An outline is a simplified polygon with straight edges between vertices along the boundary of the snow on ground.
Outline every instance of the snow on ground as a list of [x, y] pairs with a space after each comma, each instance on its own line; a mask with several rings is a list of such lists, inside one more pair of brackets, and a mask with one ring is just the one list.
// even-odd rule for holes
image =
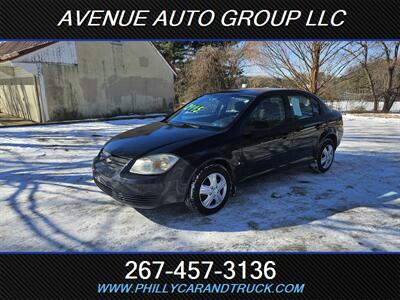
[[345, 115], [345, 135], [331, 170], [323, 175], [314, 174], [304, 167], [272, 173], [240, 184], [238, 193], [217, 215], [203, 216], [187, 211], [183, 204], [174, 205], [153, 210], [139, 210], [120, 204], [100, 191], [91, 180], [91, 160], [106, 141], [115, 134], [158, 119], [136, 119], [86, 123], [8, 128], [0, 128], [0, 251], [400, 251], [400, 119]]

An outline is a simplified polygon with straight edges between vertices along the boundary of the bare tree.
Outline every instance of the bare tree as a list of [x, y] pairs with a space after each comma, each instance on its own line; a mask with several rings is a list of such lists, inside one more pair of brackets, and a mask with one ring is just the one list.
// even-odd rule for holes
[[352, 55], [358, 63], [364, 72], [365, 76], [367, 77], [369, 88], [374, 104], [373, 111], [376, 112], [378, 111], [379, 97], [376, 88], [376, 83], [373, 77], [370, 61], [377, 58], [371, 57], [371, 52], [373, 52], [375, 43], [361, 41], [350, 44], [348, 49], [345, 50], [351, 55]]
[[249, 88], [260, 88], [269, 87], [273, 88], [278, 87], [283, 87], [286, 85], [284, 81], [282, 79], [257, 75], [258, 76], [249, 76], [247, 79], [247, 83]]
[[400, 89], [400, 83], [398, 61], [400, 42], [357, 42], [350, 45], [347, 50], [356, 60], [366, 76], [371, 94], [374, 101], [374, 112], [378, 111], [379, 104], [379, 100], [383, 98], [383, 103], [382, 112], [389, 112], [397, 98], [398, 100]]
[[339, 75], [347, 68], [353, 57], [346, 52], [345, 49], [349, 43], [341, 42], [332, 42], [315, 41], [311, 42], [253, 42], [248, 51], [249, 57], [254, 63], [265, 70], [270, 75], [282, 78], [291, 83], [295, 87], [309, 91], [316, 94], [323, 94], [328, 84]]
[[382, 112], [389, 112], [391, 108], [396, 100], [399, 94], [399, 80], [395, 81], [395, 74], [398, 62], [398, 58], [399, 52], [400, 42], [380, 42], [384, 52], [384, 59], [386, 66], [386, 74], [384, 74], [384, 85], [383, 96], [384, 102]]
[[233, 45], [228, 43], [225, 46], [217, 47], [211, 45], [202, 47], [197, 53], [196, 55], [186, 66], [185, 74], [187, 79], [185, 97], [187, 99], [191, 99], [208, 92], [215, 92], [227, 89], [235, 88], [239, 87], [240, 79], [242, 75], [243, 47], [239, 45]]

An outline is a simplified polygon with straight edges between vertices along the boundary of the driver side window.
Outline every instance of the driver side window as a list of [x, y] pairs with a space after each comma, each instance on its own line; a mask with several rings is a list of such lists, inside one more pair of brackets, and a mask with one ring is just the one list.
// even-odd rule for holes
[[284, 101], [282, 97], [271, 97], [263, 100], [259, 103], [253, 111], [250, 116], [250, 125], [256, 128], [269, 128], [277, 126], [281, 124], [285, 121], [285, 110]]

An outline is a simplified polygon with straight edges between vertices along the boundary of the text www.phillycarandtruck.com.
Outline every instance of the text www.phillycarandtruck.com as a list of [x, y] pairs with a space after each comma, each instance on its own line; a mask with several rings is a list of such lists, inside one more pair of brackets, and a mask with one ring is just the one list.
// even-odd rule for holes
[[304, 292], [305, 284], [281, 283], [276, 284], [272, 283], [264, 283], [256, 284], [240, 283], [200, 284], [202, 283], [190, 284], [181, 283], [177, 284], [137, 283], [139, 284], [127, 283], [99, 283], [97, 287], [98, 294], [116, 294], [120, 293], [143, 294], [171, 294], [175, 293], [180, 294], [201, 294], [206, 293], [225, 294], [229, 293], [236, 294], [250, 294], [254, 293], [261, 294], [299, 294]]

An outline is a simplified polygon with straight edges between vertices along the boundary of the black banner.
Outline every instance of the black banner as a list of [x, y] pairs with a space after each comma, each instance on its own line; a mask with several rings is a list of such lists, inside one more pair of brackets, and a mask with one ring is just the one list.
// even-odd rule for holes
[[140, 39], [151, 40], [170, 39], [201, 40], [218, 39], [337, 39], [400, 39], [400, 20], [398, 10], [399, 6], [397, 0], [359, 0], [355, 1], [343, 0], [315, 0], [311, 1], [297, 0], [263, 0], [233, 1], [155, 0], [138, 1], [126, 0], [107, 1], [89, 0], [82, 1], [78, 0], [0, 0], [0, 39]]
[[304, 299], [398, 299], [400, 294], [400, 254], [383, 253], [379, 254], [284, 254], [270, 253], [258, 254], [235, 254], [231, 253], [219, 254], [162, 254], [158, 253], [140, 254], [55, 254], [41, 254], [0, 254], [0, 299], [88, 299], [111, 298], [164, 298], [223, 299], [235, 297], [242, 299], [261, 298], [279, 299], [283, 298]]

